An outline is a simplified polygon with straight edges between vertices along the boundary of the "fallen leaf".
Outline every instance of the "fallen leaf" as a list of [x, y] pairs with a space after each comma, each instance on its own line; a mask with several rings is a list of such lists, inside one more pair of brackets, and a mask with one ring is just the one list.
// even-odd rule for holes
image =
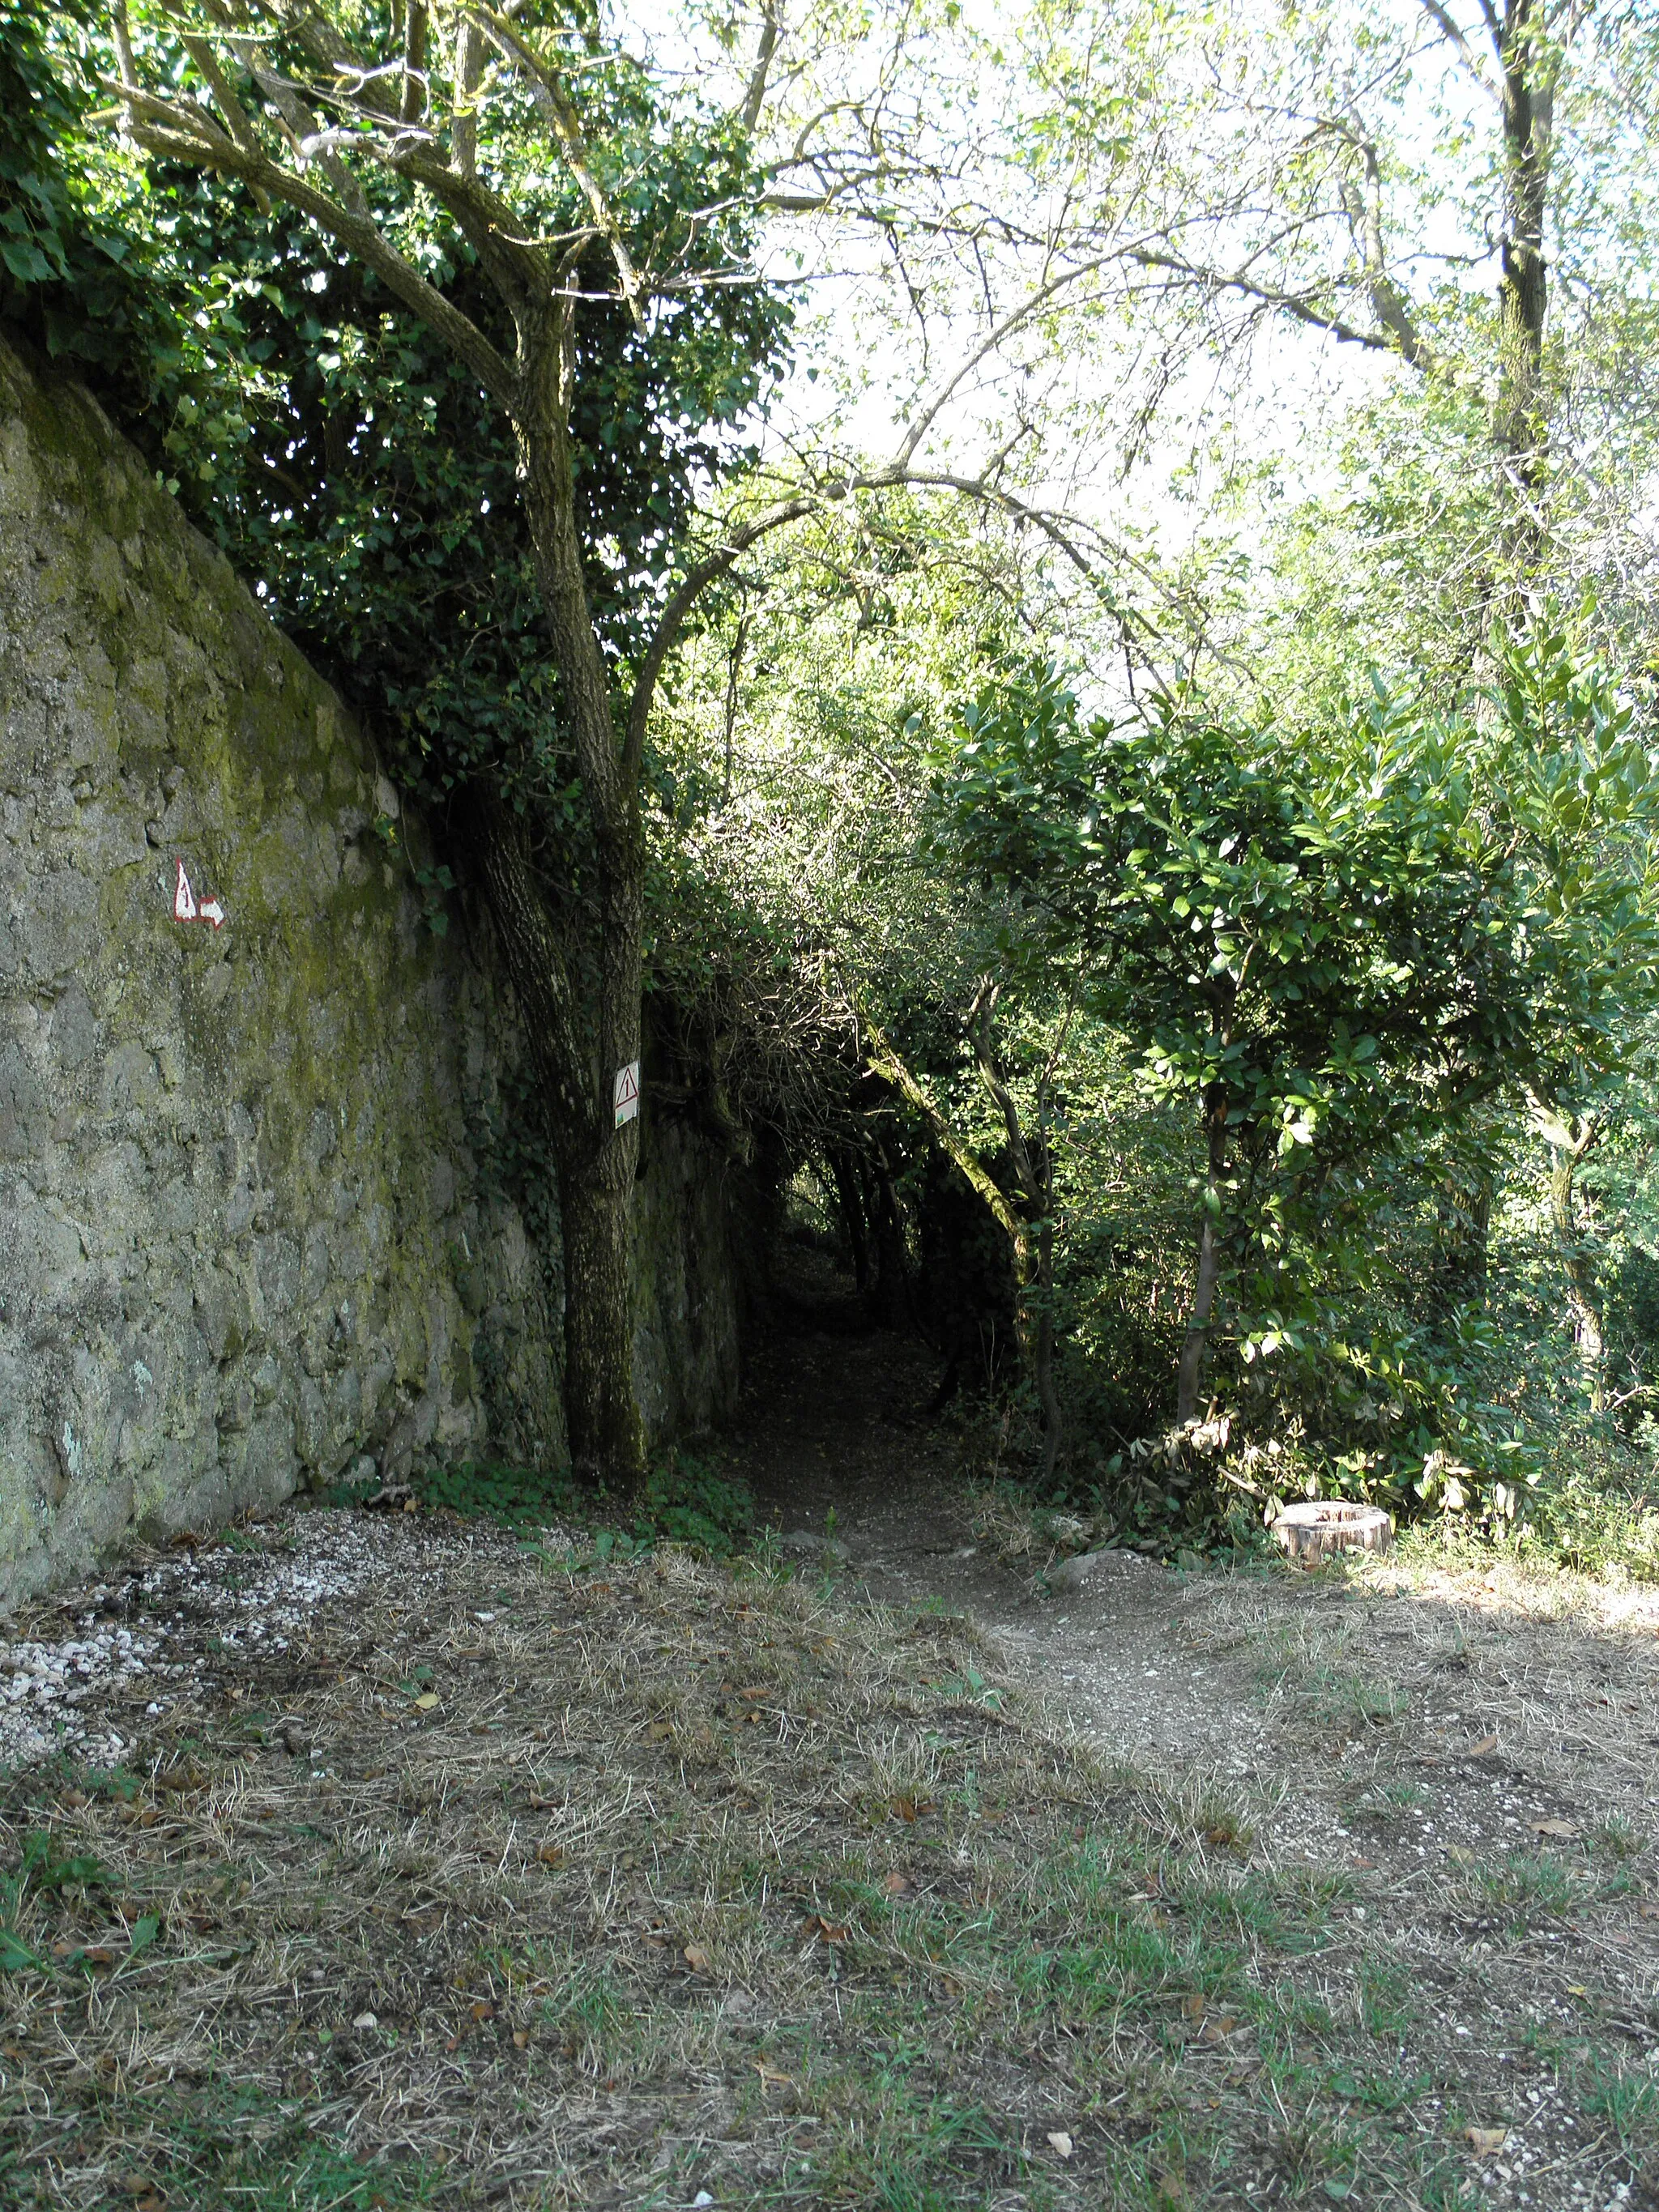
[[1182, 2001], [1182, 2012], [1188, 2019], [1200, 2020], [1204, 2016], [1207, 2008], [1207, 2001], [1202, 1994], [1195, 1992], [1188, 1995]]
[[488, 2001], [479, 2000], [471, 2007], [471, 2016], [476, 2022], [485, 2022], [495, 2016], [495, 2007]]
[[1201, 2039], [1207, 2044], [1213, 2044], [1224, 2040], [1238, 2028], [1240, 2022], [1238, 2016], [1224, 2013], [1217, 2018], [1207, 2021], [1203, 2028]]
[[1577, 1838], [1582, 1831], [1575, 1822], [1563, 1819], [1553, 1818], [1533, 1820], [1530, 1825], [1537, 1834], [1556, 1838]]
[[647, 1741], [659, 1741], [671, 1737], [674, 1732], [672, 1723], [665, 1719], [659, 1719], [650, 1723], [646, 1732]]
[[1645, 1902], [1640, 1907], [1641, 1917], [1650, 1919], [1659, 1919], [1659, 1902]]
[[697, 1973], [708, 1973], [710, 1968], [710, 1957], [705, 1948], [696, 1944], [689, 1944], [684, 1947], [683, 1957], [692, 1972]]
[[1502, 2150], [1507, 2140], [1509, 2132], [1507, 2128], [1486, 2129], [1471, 2126], [1464, 2131], [1466, 2139], [1477, 2154], [1488, 2154]]
[[522, 2029], [514, 2031], [513, 2040], [515, 2046], [521, 2050], [527, 2048], [531, 2039], [529, 2033]]
[[831, 1923], [822, 1915], [811, 1915], [804, 1921], [800, 1931], [803, 1936], [811, 1940], [820, 1940], [831, 1944], [843, 1944], [848, 1938], [846, 1926]]
[[1499, 1739], [1496, 1734], [1491, 1734], [1470, 1744], [1466, 1755], [1471, 1757], [1481, 1757], [1496, 1751], [1498, 1747]]
[[776, 2069], [763, 2060], [755, 2062], [757, 2071], [763, 2087], [793, 2086], [793, 2077]]
[[908, 1876], [896, 1870], [889, 1873], [884, 1878], [882, 1886], [885, 1894], [890, 1898], [896, 1898], [913, 1893], [914, 1887]]
[[430, 1711], [438, 1706], [440, 1701], [436, 1693], [427, 1692], [416, 1697], [413, 1701], [414, 1709], [422, 1711]]
[[1070, 2159], [1073, 2154], [1074, 2145], [1070, 2134], [1063, 2130], [1052, 2130], [1048, 2132], [1047, 2138], [1048, 2142], [1061, 2159]]
[[1466, 1864], [1474, 1863], [1477, 1855], [1472, 1849], [1462, 1845], [1454, 1844], [1448, 1846], [1448, 1856], [1456, 1862]]
[[1588, 1988], [1583, 1985], [1571, 1985], [1567, 1986], [1567, 1993], [1577, 1997], [1583, 1997], [1589, 1995]]
[[550, 1867], [556, 1867], [563, 1863], [566, 1855], [563, 1848], [551, 1843], [544, 1843], [539, 1847], [537, 1856], [539, 1863]]

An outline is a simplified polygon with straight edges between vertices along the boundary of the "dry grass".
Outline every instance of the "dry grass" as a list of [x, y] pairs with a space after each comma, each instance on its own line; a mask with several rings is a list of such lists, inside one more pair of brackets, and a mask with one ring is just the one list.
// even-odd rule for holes
[[[59, 1764], [15, 1776], [0, 1802], [0, 1861], [12, 1868], [12, 1969], [0, 1975], [0, 2203], [307, 2212], [411, 2205], [847, 2206], [896, 2212], [1340, 2201], [1375, 2208], [1486, 2202], [1465, 2129], [1502, 2122], [1449, 2026], [1484, 1977], [1480, 1958], [1422, 1966], [1342, 1868], [1275, 1863], [1255, 1848], [1261, 1801], [1175, 1765], [1165, 1780], [1107, 1765], [1059, 1732], [963, 1620], [874, 1607], [761, 1568], [715, 1569], [669, 1551], [623, 1565], [465, 1537], [437, 1520], [421, 1524], [431, 1573], [320, 1605], [287, 1653], [211, 1651], [121, 1773], [100, 1779]], [[1464, 1925], [1575, 1925], [1608, 1942], [1638, 1910], [1632, 1855], [1590, 1844], [1461, 1869]], [[1658, 2094], [1638, 2063], [1543, 2024], [1594, 2185], [1633, 2188], [1659, 2136]], [[1312, 1641], [1289, 1650], [1284, 1696], [1334, 1659]], [[1260, 1641], [1235, 1592], [1209, 1632]]]

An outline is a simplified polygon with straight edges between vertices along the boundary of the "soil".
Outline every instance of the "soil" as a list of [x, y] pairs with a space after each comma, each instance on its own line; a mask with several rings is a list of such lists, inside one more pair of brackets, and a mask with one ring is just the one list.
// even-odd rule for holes
[[[763, 1739], [742, 1700], [799, 1644], [797, 1794], [789, 1836], [820, 1822], [811, 1712], [832, 1693], [826, 1654], [866, 1632], [898, 1727], [917, 1698], [991, 1705], [1005, 1684], [1048, 1771], [1068, 1729], [1172, 1855], [1122, 1905], [1158, 1924], [1176, 1880], [1304, 1890], [1337, 1935], [1301, 1963], [1324, 1994], [1304, 2032], [1352, 2037], [1393, 2084], [1355, 2079], [1353, 2112], [1389, 2112], [1455, 2154], [1465, 2194], [1358, 2193], [1366, 2205], [1440, 2203], [1559, 2212], [1659, 2212], [1659, 1865], [1654, 1836], [1659, 1730], [1659, 1591], [1396, 1556], [1321, 1569], [1180, 1573], [1120, 1553], [1068, 1566], [963, 1479], [963, 1427], [933, 1412], [939, 1364], [915, 1338], [868, 1331], [843, 1285], [808, 1267], [753, 1365], [740, 1420], [716, 1455], [748, 1482], [799, 1582], [731, 1588], [690, 1565], [562, 1575], [503, 1534], [445, 1515], [291, 1512], [198, 1553], [155, 1554], [32, 1609], [0, 1654], [0, 1766], [18, 1765], [11, 1823], [96, 1852], [131, 1894], [128, 1928], [161, 1927], [153, 1971], [92, 1893], [52, 1951], [105, 1962], [81, 2004], [52, 2127], [30, 2123], [60, 2203], [91, 2205], [134, 2147], [108, 2132], [102, 2082], [138, 2065], [136, 2032], [113, 1993], [169, 1972], [222, 1975], [224, 1988], [186, 2033], [155, 2011], [138, 2081], [236, 2078], [307, 2129], [331, 2113], [387, 2155], [418, 2079], [428, 2152], [514, 2166], [509, 2072], [537, 2052], [545, 1984], [490, 1978], [492, 1913], [520, 1929], [591, 1925], [649, 1974], [714, 1954], [688, 1905], [616, 1904], [665, 1829], [651, 1792]], [[549, 2078], [535, 2130], [567, 2130], [562, 2203], [653, 2203], [640, 2161], [670, 2126], [669, 2107], [641, 2105], [614, 2141], [599, 2128], [580, 2052], [574, 2086]], [[61, 1975], [15, 1985], [0, 2094], [27, 2099], [60, 2058]], [[1304, 2121], [1280, 2106], [1284, 2142], [1268, 2154], [1238, 2119], [1237, 2205], [1346, 2194], [1308, 2166]], [[1221, 2067], [1207, 2106], [1230, 2130], [1265, 2075], [1196, 1995], [1180, 2001], [1182, 2068]], [[709, 1802], [709, 1820], [769, 1800], [747, 1749]], [[468, 2078], [453, 2056], [483, 2021], [502, 2048]], [[149, 2167], [185, 2155], [174, 2123], [148, 2119]], [[914, 1643], [936, 1632], [977, 1655], [985, 1680]], [[839, 1687], [851, 1717], [870, 1711], [875, 1658]], [[43, 1946], [65, 1908], [44, 1899], [21, 1940]], [[401, 1918], [386, 1905], [386, 1867], [416, 1884]], [[164, 1968], [161, 1948], [194, 1929], [208, 1949]], [[91, 1795], [73, 1776], [107, 1765], [132, 1778]], [[362, 2101], [372, 2043], [385, 2106]], [[694, 1872], [706, 1847], [694, 1818], [683, 1839]], [[898, 1818], [921, 1826], [918, 1784]]]
[[[1135, 1771], [1240, 1809], [1261, 1862], [1339, 1869], [1354, 1882], [1355, 1911], [1387, 1925], [1433, 1999], [1448, 2043], [1462, 2046], [1469, 2091], [1516, 2115], [1489, 2161], [1476, 2158], [1482, 2205], [1659, 2207], [1659, 2169], [1623, 2182], [1580, 2116], [1563, 2110], [1553, 2072], [1527, 2058], [1589, 2033], [1610, 2063], [1637, 2064], [1659, 2086], [1659, 1590], [1505, 1566], [1456, 1569], [1361, 1555], [1314, 1572], [1267, 1562], [1257, 1571], [1181, 1573], [1121, 1551], [1102, 1559], [1080, 1587], [1053, 1590], [1054, 1549], [1010, 1558], [984, 1503], [959, 1476], [960, 1435], [929, 1415], [939, 1365], [918, 1340], [859, 1330], [856, 1304], [806, 1258], [776, 1334], [754, 1360], [743, 1415], [724, 1463], [747, 1480], [783, 1546], [878, 1601], [942, 1602], [987, 1631], [1006, 1674], [1061, 1707], [1079, 1736]], [[1599, 1850], [1618, 1870], [1598, 1886], [1607, 1911], [1571, 1910], [1580, 1866]], [[813, 1551], [827, 1530], [847, 1556]]]

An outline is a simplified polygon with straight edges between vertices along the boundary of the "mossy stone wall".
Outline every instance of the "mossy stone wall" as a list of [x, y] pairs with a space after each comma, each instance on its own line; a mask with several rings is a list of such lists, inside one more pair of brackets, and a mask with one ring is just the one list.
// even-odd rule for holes
[[[397, 798], [349, 714], [82, 393], [48, 383], [0, 344], [0, 1603], [83, 1567], [129, 1532], [200, 1528], [372, 1461], [389, 1476], [423, 1458], [492, 1455], [551, 1467], [564, 1455], [559, 1389], [562, 1296], [552, 1208], [513, 1205], [489, 1170], [518, 1057], [513, 1006], [483, 927], [432, 934], [413, 884]], [[690, 1131], [648, 1126], [641, 1198], [641, 1392], [657, 1436], [704, 1425], [728, 1404], [737, 1382], [738, 1266], [720, 1178]], [[178, 862], [198, 896], [222, 902], [223, 926], [174, 919]]]

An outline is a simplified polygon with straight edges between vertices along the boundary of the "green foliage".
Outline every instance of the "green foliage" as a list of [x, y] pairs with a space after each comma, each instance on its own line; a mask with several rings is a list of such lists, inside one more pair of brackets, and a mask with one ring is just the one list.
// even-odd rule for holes
[[[525, 520], [514, 432], [466, 369], [367, 271], [285, 207], [262, 213], [243, 191], [155, 165], [129, 214], [144, 226], [155, 281], [233, 356], [246, 420], [234, 428], [204, 413], [178, 427], [179, 481], [236, 564], [258, 584], [276, 617], [386, 735], [400, 781], [438, 799], [483, 768], [505, 773], [577, 857], [585, 812], [559, 731], [559, 702]], [[641, 332], [605, 290], [605, 246], [598, 240], [574, 273], [588, 295], [580, 319], [574, 414], [578, 518], [591, 608], [607, 650], [626, 662], [644, 646], [697, 500], [753, 456], [736, 426], [763, 402], [787, 351], [793, 308], [781, 288], [693, 281], [741, 264], [749, 246], [756, 182], [742, 133], [692, 104], [672, 106], [624, 55], [598, 52], [583, 77], [585, 129], [628, 182], [622, 203], [637, 262], [674, 261], [680, 280]], [[501, 309], [463, 236], [424, 196], [379, 173], [367, 185], [375, 215], [433, 283], [511, 354]], [[586, 214], [562, 167], [542, 173], [506, 127], [485, 153], [515, 171], [522, 222], [546, 236], [570, 231]]]
[[[999, 970], [1035, 1005], [1064, 1000], [1125, 1048], [1128, 1076], [1152, 1107], [1195, 1106], [1208, 1154], [1186, 1237], [1209, 1214], [1222, 1255], [1221, 1306], [1231, 1411], [1184, 1455], [1118, 1465], [1127, 1525], [1142, 1527], [1154, 1489], [1173, 1528], [1208, 1522], [1218, 1475], [1263, 1500], [1321, 1490], [1375, 1497], [1407, 1510], [1494, 1497], [1507, 1512], [1538, 1467], [1502, 1387], [1495, 1320], [1451, 1288], [1437, 1293], [1418, 1223], [1457, 1176], [1465, 1130], [1487, 1100], [1583, 1092], [1617, 1071], [1629, 1020], [1655, 990], [1652, 851], [1659, 784], [1631, 701], [1565, 623], [1550, 615], [1498, 644], [1498, 682], [1448, 707], [1380, 681], [1343, 716], [1311, 726], [1231, 724], [1168, 694], [1127, 722], [1084, 719], [1074, 694], [1044, 666], [987, 690], [934, 753], [935, 816], [929, 851], [981, 905]], [[1067, 1266], [1060, 1300], [1072, 1361], [1119, 1375], [1173, 1353], [1179, 1310], [1158, 1330], [1124, 1314], [1122, 1218], [1089, 1202], [1104, 1140], [1073, 1085], [1054, 1119]], [[1134, 1212], [1144, 1224], [1156, 1188], [1143, 1148]], [[1176, 1139], [1170, 1193], [1192, 1172]]]
[[1613, 1063], [1615, 1024], [1644, 986], [1659, 943], [1648, 896], [1656, 763], [1613, 679], [1553, 620], [1504, 641], [1497, 694], [1446, 710], [1415, 690], [1382, 685], [1332, 727], [1234, 727], [1164, 695], [1145, 719], [1081, 721], [1075, 696], [1046, 669], [980, 698], [939, 757], [939, 853], [997, 899], [997, 949], [1016, 970], [1079, 962], [1085, 1005], [1133, 1039], [1154, 1087], [1178, 1096], [1224, 1093], [1229, 1128], [1259, 1155], [1342, 1157], [1506, 1083], [1554, 1085], [1564, 1070]]
[[745, 1486], [723, 1476], [710, 1463], [681, 1449], [659, 1463], [648, 1476], [635, 1525], [636, 1538], [642, 1541], [655, 1538], [691, 1546], [711, 1557], [724, 1558], [744, 1548], [754, 1526], [754, 1502]]
[[49, 1833], [35, 1832], [25, 1839], [19, 1873], [19, 1881], [24, 1888], [43, 1895], [74, 1890], [84, 1893], [99, 1887], [109, 1887], [112, 1878], [94, 1856], [84, 1854], [61, 1855], [55, 1839]]
[[[614, 1516], [605, 1498], [565, 1476], [493, 1463], [468, 1462], [429, 1467], [412, 1476], [410, 1488], [422, 1507], [489, 1521], [504, 1528], [530, 1534], [556, 1522], [586, 1527], [596, 1520], [623, 1520], [624, 1527], [600, 1528], [606, 1557], [620, 1544], [629, 1555], [659, 1540], [689, 1545], [712, 1557], [726, 1557], [744, 1547], [754, 1525], [754, 1504], [746, 1487], [723, 1476], [707, 1462], [683, 1449], [672, 1452], [651, 1469], [637, 1502]], [[364, 1503], [368, 1487], [342, 1484], [327, 1494], [326, 1503], [350, 1505]]]
[[540, 1528], [576, 1510], [580, 1493], [568, 1478], [494, 1463], [469, 1462], [430, 1467], [412, 1477], [411, 1487], [424, 1507], [446, 1509], [463, 1516], [490, 1519], [505, 1528], [531, 1530]]
[[89, 0], [48, 9], [35, 0], [0, 0], [0, 323], [94, 388], [118, 424], [177, 489], [197, 489], [197, 457], [204, 448], [228, 454], [246, 444], [249, 391], [258, 364], [238, 355], [234, 279], [218, 270], [206, 286], [182, 285], [169, 261], [167, 191], [136, 173], [89, 114], [101, 95], [93, 73], [109, 61]]
[[[91, 15], [89, 7], [47, 8], [36, 0], [0, 0], [0, 315], [53, 358], [108, 382], [141, 408], [154, 394], [152, 356], [176, 347], [174, 323], [150, 285], [146, 258], [131, 237], [103, 215], [92, 173], [94, 157], [83, 123], [97, 92], [77, 47], [77, 33]], [[60, 36], [56, 52], [49, 42], [54, 26]]]
[[[82, 1952], [71, 1950], [60, 1960], [46, 1957], [21, 1936], [15, 1923], [25, 1899], [60, 1899], [71, 1894], [85, 1897], [96, 1889], [113, 1887], [112, 1878], [95, 1856], [85, 1853], [64, 1854], [50, 1832], [36, 1831], [25, 1837], [19, 1864], [14, 1874], [0, 1875], [0, 1972], [52, 1973], [60, 1963], [73, 1966], [81, 1962]], [[155, 1915], [142, 1915], [134, 1924], [129, 1942], [131, 1950], [142, 1950], [155, 1940], [161, 1923]]]

